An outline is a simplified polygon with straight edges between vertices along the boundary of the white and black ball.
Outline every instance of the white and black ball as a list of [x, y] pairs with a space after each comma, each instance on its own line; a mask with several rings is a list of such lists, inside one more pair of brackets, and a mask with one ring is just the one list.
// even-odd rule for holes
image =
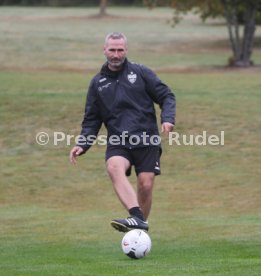
[[126, 233], [123, 238], [121, 244], [123, 252], [129, 257], [135, 259], [139, 259], [145, 257], [150, 252], [151, 248], [151, 240], [149, 236], [145, 231], [137, 229], [135, 229]]

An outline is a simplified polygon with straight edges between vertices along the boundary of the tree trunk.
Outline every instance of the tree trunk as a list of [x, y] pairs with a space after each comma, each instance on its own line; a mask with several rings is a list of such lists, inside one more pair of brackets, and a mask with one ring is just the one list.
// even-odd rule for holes
[[258, 1], [255, 1], [255, 3], [247, 2], [247, 4], [246, 4], [248, 7], [246, 11], [245, 17], [246, 17], [244, 28], [243, 42], [242, 43], [241, 61], [248, 66], [252, 64], [251, 60], [250, 60], [252, 53], [254, 36], [256, 25], [255, 21], [257, 12], [258, 5]]
[[[253, 46], [254, 34], [256, 28], [256, 24], [255, 22], [258, 6], [260, 4], [260, 0], [250, 0], [246, 1], [232, 0], [221, 0], [224, 7], [225, 17], [226, 18], [229, 35], [233, 56], [230, 62], [230, 66], [241, 67], [247, 67], [253, 65], [251, 58]], [[238, 18], [238, 8], [239, 4], [244, 5], [245, 15], [245, 19], [244, 30], [242, 40], [240, 40]]]
[[231, 6], [230, 0], [222, 0], [222, 2], [224, 6], [225, 18], [226, 18], [229, 36], [230, 41], [233, 54], [233, 60], [238, 60], [240, 57], [240, 46], [239, 31], [239, 27], [237, 21], [236, 14], [236, 10], [234, 6]]
[[106, 15], [107, 3], [109, 1], [105, 0], [100, 0], [100, 9], [99, 16], [105, 16]]

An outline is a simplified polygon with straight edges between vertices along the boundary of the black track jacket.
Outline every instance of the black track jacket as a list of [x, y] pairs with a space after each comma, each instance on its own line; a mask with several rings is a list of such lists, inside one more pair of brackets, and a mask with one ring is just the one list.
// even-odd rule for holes
[[[88, 90], [84, 116], [81, 133], [88, 140], [79, 142], [78, 145], [83, 148], [85, 153], [90, 148], [92, 144], [88, 138], [97, 136], [103, 122], [108, 132], [107, 139], [113, 135], [120, 135], [125, 131], [129, 136], [134, 135], [141, 135], [145, 132], [148, 135], [159, 135], [154, 104], [157, 103], [161, 109], [161, 123], [166, 122], [175, 124], [175, 115], [176, 105], [175, 96], [165, 84], [148, 68], [143, 65], [130, 62], [126, 59], [121, 70], [116, 72], [109, 70], [106, 62], [102, 67], [100, 72], [92, 79]], [[140, 143], [132, 147], [136, 147], [145, 146]]]

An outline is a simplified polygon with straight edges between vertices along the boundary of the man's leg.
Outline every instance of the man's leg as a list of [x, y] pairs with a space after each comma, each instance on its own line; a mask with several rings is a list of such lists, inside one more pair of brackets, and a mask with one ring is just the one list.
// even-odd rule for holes
[[107, 170], [111, 178], [115, 192], [124, 206], [130, 213], [130, 217], [125, 219], [115, 219], [111, 221], [111, 225], [117, 230], [122, 232], [126, 232], [132, 229], [138, 229], [149, 230], [148, 224], [144, 221], [144, 217], [139, 205], [136, 192], [130, 183], [126, 175], [126, 172], [130, 165], [130, 162], [126, 158], [119, 156], [113, 156], [107, 160], [106, 164], [107, 166]]
[[152, 200], [152, 196], [153, 186], [154, 182], [155, 174], [150, 172], [142, 172], [138, 174], [138, 182], [137, 193], [139, 205], [141, 208], [143, 212], [145, 219], [146, 220], [147, 220], [151, 209]]
[[112, 181], [113, 186], [116, 193], [121, 202], [127, 210], [128, 210], [134, 207], [139, 206], [136, 193], [134, 189], [130, 183], [126, 175], [126, 172], [130, 165], [130, 163], [126, 158], [119, 156], [114, 156], [110, 158], [109, 158], [106, 163], [107, 170]]

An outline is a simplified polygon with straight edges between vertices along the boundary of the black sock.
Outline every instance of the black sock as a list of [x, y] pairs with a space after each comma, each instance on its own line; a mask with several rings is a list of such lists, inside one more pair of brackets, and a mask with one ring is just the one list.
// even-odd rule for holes
[[143, 221], [145, 221], [143, 213], [141, 209], [139, 208], [141, 207], [134, 207], [130, 209], [129, 208], [129, 213], [132, 217], [133, 216], [137, 217]]

